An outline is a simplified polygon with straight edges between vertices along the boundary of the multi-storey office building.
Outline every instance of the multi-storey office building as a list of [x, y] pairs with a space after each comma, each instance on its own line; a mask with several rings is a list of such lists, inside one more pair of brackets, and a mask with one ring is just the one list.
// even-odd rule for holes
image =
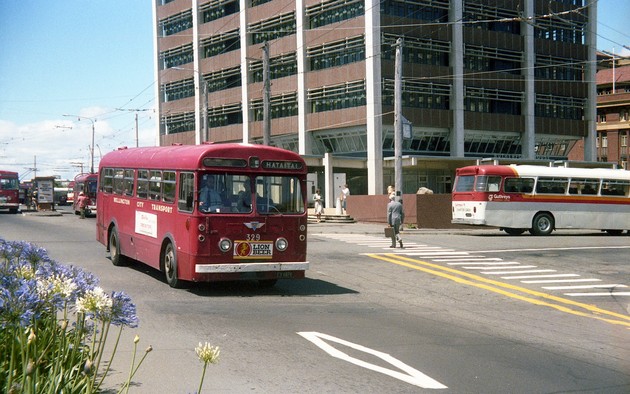
[[394, 116], [395, 42], [402, 37], [402, 114], [412, 125], [412, 137], [403, 143], [403, 193], [413, 193], [420, 186], [427, 186], [438, 192], [449, 192], [453, 169], [471, 159], [488, 157], [527, 161], [565, 159], [576, 141], [585, 141], [584, 159], [595, 159], [595, 51], [596, 3], [580, 0], [254, 0], [154, 0], [156, 94], [159, 99], [159, 144], [239, 141], [258, 143], [263, 140], [263, 46], [268, 44], [270, 85], [271, 144], [295, 151], [307, 158], [329, 202], [333, 196], [332, 173], [344, 173], [354, 193], [381, 194], [394, 178]]

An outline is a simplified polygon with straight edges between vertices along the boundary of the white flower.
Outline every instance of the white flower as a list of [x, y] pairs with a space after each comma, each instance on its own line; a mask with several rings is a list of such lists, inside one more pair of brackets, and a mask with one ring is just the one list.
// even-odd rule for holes
[[201, 361], [205, 363], [217, 363], [219, 358], [220, 350], [218, 346], [215, 347], [206, 342], [205, 344], [199, 343], [199, 346], [195, 349], [196, 353]]
[[112, 300], [100, 287], [96, 287], [92, 290], [89, 290], [85, 295], [76, 300], [76, 306], [77, 312], [82, 313], [93, 313], [99, 315], [106, 315], [110, 313], [112, 305]]

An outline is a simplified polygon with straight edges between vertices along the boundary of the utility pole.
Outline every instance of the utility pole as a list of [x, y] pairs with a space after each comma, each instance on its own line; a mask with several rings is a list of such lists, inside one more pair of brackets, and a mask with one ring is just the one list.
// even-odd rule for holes
[[270, 145], [271, 122], [270, 99], [270, 82], [269, 67], [270, 69], [269, 60], [269, 45], [266, 41], [262, 49], [263, 51], [263, 145]]
[[209, 124], [208, 113], [208, 85], [207, 81], [202, 77], [204, 76], [200, 74], [200, 78], [201, 78], [203, 82], [204, 108], [203, 116], [204, 120], [204, 134], [202, 140], [202, 142], [208, 141], [209, 139], [208, 124]]
[[395, 165], [395, 188], [398, 202], [402, 199], [403, 178], [402, 173], [402, 134], [403, 128], [402, 105], [402, 50], [403, 42], [402, 38], [398, 38], [396, 42], [395, 63], [394, 99], [394, 123]]
[[153, 110], [151, 109], [132, 109], [116, 108], [117, 111], [124, 111], [135, 112], [135, 147], [139, 147], [138, 126], [138, 112], [149, 111]]

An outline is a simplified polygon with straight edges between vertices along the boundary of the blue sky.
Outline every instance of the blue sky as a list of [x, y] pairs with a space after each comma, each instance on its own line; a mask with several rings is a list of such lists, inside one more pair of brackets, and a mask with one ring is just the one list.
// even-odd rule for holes
[[[135, 146], [135, 113], [131, 109], [151, 109], [139, 112], [139, 145], [155, 145], [154, 94], [152, 16], [151, 1], [129, 0], [0, 0], [0, 126], [0, 169], [18, 171], [26, 180], [34, 176], [32, 168], [37, 167], [37, 176], [58, 175], [68, 178], [79, 172], [79, 162], [89, 171], [92, 122], [86, 119], [78, 122], [76, 117], [63, 117], [64, 114], [81, 115], [95, 120], [95, 168], [101, 155], [120, 146]], [[630, 47], [630, 10], [627, 0], [599, 0], [598, 48], [620, 54], [624, 45]]]

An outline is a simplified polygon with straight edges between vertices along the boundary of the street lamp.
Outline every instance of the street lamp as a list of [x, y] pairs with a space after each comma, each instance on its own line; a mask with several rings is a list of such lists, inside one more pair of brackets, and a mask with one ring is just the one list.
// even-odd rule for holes
[[62, 116], [69, 117], [76, 117], [80, 122], [82, 119], [86, 119], [90, 121], [92, 125], [92, 135], [91, 152], [90, 150], [91, 158], [91, 164], [90, 173], [94, 174], [94, 148], [95, 140], [94, 142], [95, 134], [95, 120], [91, 118], [83, 116], [65, 114]]
[[191, 69], [175, 66], [176, 67], [171, 67], [171, 69], [187, 71], [192, 71], [196, 73], [198, 78], [203, 84], [203, 99], [204, 103], [203, 114], [203, 136], [200, 135], [197, 143], [208, 141], [209, 137], [208, 130], [208, 85], [207, 81], [203, 78], [202, 74], [196, 69]]

